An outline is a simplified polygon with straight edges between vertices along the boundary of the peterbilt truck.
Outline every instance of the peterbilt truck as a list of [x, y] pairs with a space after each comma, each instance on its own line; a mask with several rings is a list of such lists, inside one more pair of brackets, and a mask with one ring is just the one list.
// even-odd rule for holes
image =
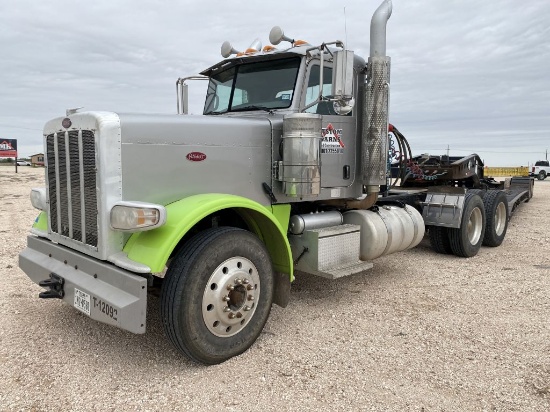
[[[371, 268], [375, 258], [417, 246], [428, 229], [435, 251], [466, 257], [475, 255], [483, 243], [496, 247], [505, 237], [510, 207], [502, 188], [484, 179], [482, 163], [477, 156], [445, 163], [445, 159], [427, 162], [400, 154], [395, 179], [391, 179], [391, 150], [395, 143], [405, 154], [406, 140], [388, 121], [390, 60], [386, 55], [386, 25], [392, 10], [391, 0], [384, 0], [372, 17], [370, 52], [367, 62], [339, 41], [315, 45], [286, 36], [278, 26], [270, 30], [271, 45], [262, 48], [259, 40], [240, 53], [227, 42], [222, 45], [223, 60], [195, 76], [177, 79], [177, 114], [162, 115], [68, 110], [66, 115], [47, 122], [44, 129], [46, 187], [31, 190], [31, 204], [41, 211], [32, 228], [27, 247], [20, 254], [20, 267], [32, 280], [44, 288], [39, 297], [61, 299], [92, 319], [138, 334], [146, 333], [147, 291], [160, 285], [160, 312], [166, 335], [178, 350], [196, 362], [217, 364], [247, 350], [261, 333], [273, 303], [286, 307], [295, 274], [308, 273], [332, 279], [361, 273]], [[188, 115], [187, 83], [196, 79], [208, 81], [203, 116]]]

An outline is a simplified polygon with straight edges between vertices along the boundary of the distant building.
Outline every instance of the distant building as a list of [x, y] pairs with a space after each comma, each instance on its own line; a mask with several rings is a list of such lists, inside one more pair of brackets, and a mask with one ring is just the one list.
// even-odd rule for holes
[[44, 166], [44, 154], [41, 153], [37, 154], [31, 155], [31, 162], [32, 166]]

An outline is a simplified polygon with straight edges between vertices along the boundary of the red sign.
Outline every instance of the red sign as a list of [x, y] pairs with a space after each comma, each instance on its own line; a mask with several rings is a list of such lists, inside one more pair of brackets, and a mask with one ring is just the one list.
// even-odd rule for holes
[[192, 152], [188, 154], [187, 153], [186, 157], [188, 160], [193, 161], [202, 161], [206, 159], [206, 155], [204, 153], [198, 152]]
[[0, 158], [3, 157], [17, 157], [17, 140], [15, 139], [3, 139], [5, 140], [0, 140]]

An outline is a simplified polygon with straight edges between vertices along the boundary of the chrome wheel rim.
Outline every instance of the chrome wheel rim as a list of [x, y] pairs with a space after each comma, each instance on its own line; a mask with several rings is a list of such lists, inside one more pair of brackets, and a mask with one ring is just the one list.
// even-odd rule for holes
[[467, 228], [467, 232], [469, 241], [473, 245], [477, 244], [480, 239], [483, 225], [483, 218], [481, 210], [477, 207], [473, 209], [469, 217]]
[[500, 202], [497, 207], [495, 213], [494, 219], [495, 225], [495, 231], [497, 236], [501, 236], [506, 226], [506, 207], [504, 203]]
[[256, 302], [260, 295], [260, 280], [257, 268], [251, 261], [243, 257], [233, 257], [220, 264], [211, 275], [206, 285], [202, 301], [202, 315], [206, 326], [211, 333], [220, 337], [230, 337], [240, 332], [253, 316], [257, 306]]

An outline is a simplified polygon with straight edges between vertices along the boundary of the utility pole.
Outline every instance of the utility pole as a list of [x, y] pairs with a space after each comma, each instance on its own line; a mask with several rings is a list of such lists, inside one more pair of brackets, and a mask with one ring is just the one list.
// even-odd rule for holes
[[447, 159], [449, 156], [449, 145], [447, 145]]

